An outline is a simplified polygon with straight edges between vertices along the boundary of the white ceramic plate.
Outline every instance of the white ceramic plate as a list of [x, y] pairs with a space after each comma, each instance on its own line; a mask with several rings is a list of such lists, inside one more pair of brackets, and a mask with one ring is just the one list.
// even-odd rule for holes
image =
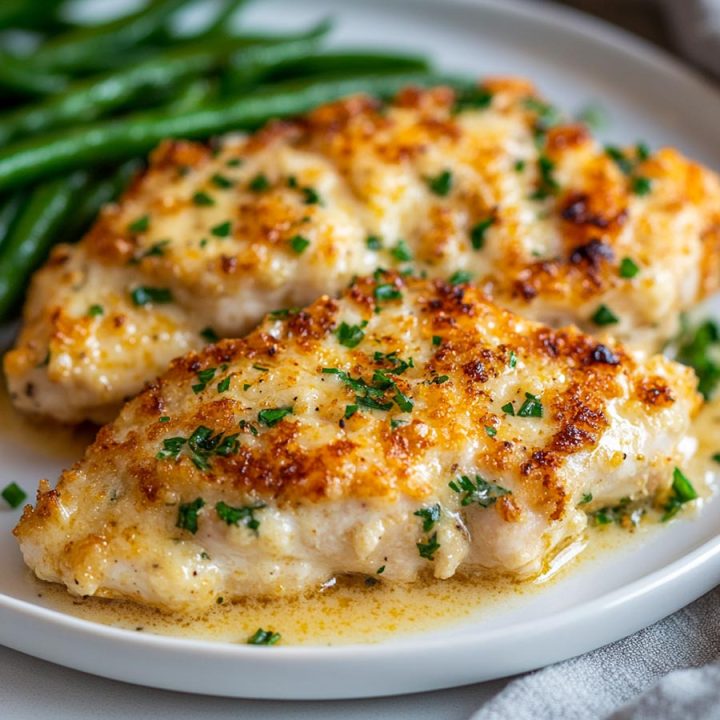
[[[710, 502], [696, 518], [682, 519], [587, 562], [560, 581], [491, 613], [430, 633], [400, 638], [374, 645], [261, 648], [169, 638], [121, 630], [73, 618], [46, 607], [24, 569], [10, 532], [19, 513], [0, 509], [0, 643], [44, 659], [103, 676], [156, 687], [210, 694], [274, 699], [366, 697], [436, 689], [518, 673], [582, 653], [632, 633], [688, 603], [720, 582], [720, 501]], [[423, 50], [433, 55], [444, 68], [481, 74], [515, 74], [530, 76], [548, 96], [569, 112], [599, 101], [613, 122], [604, 133], [609, 140], [631, 142], [641, 138], [653, 145], [672, 144], [714, 168], [720, 168], [720, 96], [698, 78], [642, 42], [585, 17], [542, 3], [523, 4], [494, 0], [365, 0], [361, 3], [348, 0], [274, 1], [258, 3], [248, 11], [253, 21], [277, 27], [294, 26], [332, 14], [338, 22], [337, 44], [374, 44]], [[31, 493], [40, 477], [55, 478], [62, 466], [72, 460], [72, 451], [40, 451], [13, 427], [0, 426], [0, 486], [14, 480]]]

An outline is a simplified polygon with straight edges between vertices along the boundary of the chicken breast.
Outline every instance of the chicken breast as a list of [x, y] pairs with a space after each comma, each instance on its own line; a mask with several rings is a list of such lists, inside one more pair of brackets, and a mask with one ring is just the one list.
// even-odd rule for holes
[[720, 275], [720, 184], [717, 177], [668, 148], [652, 154], [644, 147], [604, 150], [581, 125], [553, 125], [552, 109], [522, 80], [495, 80], [470, 95], [457, 96], [447, 88], [405, 91], [388, 107], [366, 97], [353, 97], [321, 108], [298, 121], [273, 123], [252, 137], [231, 136], [211, 146], [168, 141], [154, 153], [149, 167], [117, 205], [106, 208], [94, 228], [78, 245], [58, 247], [32, 284], [16, 349], [7, 355], [4, 366], [16, 406], [65, 421], [112, 419], [122, 401], [136, 393], [176, 357], [216, 336], [236, 337], [252, 328], [270, 309], [308, 304], [324, 293], [336, 294], [354, 277], [386, 266], [447, 279], [459, 270], [502, 303], [528, 317], [556, 326], [571, 322], [590, 332], [609, 330], [620, 339], [656, 349], [675, 331], [678, 314], [716, 286]]
[[429, 574], [445, 579], [458, 572], [532, 576], [586, 528], [587, 512], [629, 498], [652, 497], [670, 486], [675, 465], [684, 461], [683, 444], [699, 400], [692, 371], [661, 356], [639, 361], [619, 346], [603, 344], [573, 328], [554, 330], [503, 311], [472, 287], [378, 272], [377, 279], [360, 279], [338, 300], [324, 296], [305, 310], [270, 316], [247, 338], [225, 341], [174, 361], [169, 371], [125, 407], [115, 422], [102, 429], [82, 461], [62, 475], [55, 490], [42, 481], [35, 508], [28, 506], [15, 532], [27, 564], [43, 579], [65, 584], [71, 593], [130, 599], [167, 609], [203, 608], [223, 599], [315, 590], [338, 573], [365, 573], [393, 583], [410, 582]]

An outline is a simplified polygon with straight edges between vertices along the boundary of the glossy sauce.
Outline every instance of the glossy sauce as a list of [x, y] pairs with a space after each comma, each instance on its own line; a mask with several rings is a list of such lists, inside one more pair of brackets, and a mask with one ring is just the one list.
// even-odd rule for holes
[[[44, 605], [82, 619], [136, 631], [207, 640], [244, 643], [259, 628], [281, 632], [283, 644], [335, 645], [358, 642], [379, 642], [391, 636], [448, 629], [470, 617], [475, 621], [506, 611], [569, 573], [630, 542], [640, 542], [649, 533], [663, 530], [653, 513], [630, 533], [614, 525], [588, 529], [584, 537], [562, 551], [550, 562], [545, 573], [532, 581], [520, 582], [497, 578], [472, 578], [456, 577], [442, 581], [432, 579], [409, 586], [385, 584], [382, 579], [340, 578], [317, 593], [298, 597], [247, 600], [218, 606], [198, 617], [168, 614], [129, 602], [70, 596], [63, 587], [45, 583], [33, 578], [39, 600]], [[92, 429], [74, 430], [54, 426], [44, 427], [18, 416], [10, 407], [3, 392], [0, 407], [4, 435], [8, 430], [26, 445], [34, 441], [45, 455], [80, 457], [84, 446], [92, 440]], [[720, 400], [705, 407], [696, 424], [699, 451], [685, 469], [704, 500], [712, 494], [720, 464], [711, 460], [712, 455], [720, 450], [720, 405]], [[685, 508], [684, 513], [698, 512]]]

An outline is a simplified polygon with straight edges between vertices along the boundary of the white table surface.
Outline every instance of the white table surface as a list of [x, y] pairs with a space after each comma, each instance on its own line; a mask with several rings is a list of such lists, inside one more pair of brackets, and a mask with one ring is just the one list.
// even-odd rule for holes
[[218, 720], [248, 718], [263, 720], [297, 719], [328, 720], [338, 718], [345, 720], [467, 720], [488, 700], [505, 686], [509, 680], [500, 680], [444, 691], [370, 700], [306, 702], [246, 700], [200, 696], [146, 688], [100, 678], [42, 661], [0, 646], [0, 719], [5, 720], [141, 720], [146, 718], [156, 720]]

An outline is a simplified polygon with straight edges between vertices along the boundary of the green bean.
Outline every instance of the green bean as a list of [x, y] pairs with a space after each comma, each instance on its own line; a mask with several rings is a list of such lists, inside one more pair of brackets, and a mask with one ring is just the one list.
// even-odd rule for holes
[[235, 129], [254, 129], [271, 118], [290, 116], [305, 112], [320, 104], [349, 94], [363, 92], [384, 96], [392, 95], [404, 86], [411, 84], [423, 86], [445, 83], [467, 87], [471, 84], [467, 80], [428, 74], [390, 74], [362, 76], [309, 83], [294, 83], [272, 87], [245, 97], [215, 103], [183, 113], [161, 109], [39, 136], [10, 145], [0, 150], [0, 190], [23, 186], [62, 172], [88, 165], [96, 165], [145, 153], [166, 137], [199, 138]]
[[[429, 64], [426, 59], [420, 56], [395, 54], [380, 52], [343, 52], [310, 53], [302, 57], [291, 57], [274, 64], [268, 64], [266, 72], [255, 72], [252, 79], [256, 79], [262, 73], [262, 79], [269, 82], [321, 75], [338, 77], [352, 75], [376, 73], [420, 72], [429, 71]], [[252, 69], [245, 66], [237, 68], [231, 65], [224, 81], [224, 91], [230, 93], [239, 90], [247, 81], [247, 75]]]
[[155, 0], [146, 7], [132, 14], [98, 25], [81, 28], [58, 36], [40, 47], [32, 56], [32, 64], [36, 67], [52, 68], [56, 70], [75, 70], [92, 67], [96, 57], [123, 53], [128, 49], [148, 40], [160, 31], [172, 15], [189, 0]]
[[73, 242], [78, 240], [91, 225], [104, 205], [117, 199], [125, 189], [131, 179], [142, 166], [142, 162], [136, 159], [124, 163], [114, 172], [105, 170], [100, 176], [93, 177], [90, 185], [70, 217], [68, 217], [54, 242]]
[[17, 58], [6, 53], [0, 53], [0, 87], [6, 92], [31, 97], [43, 96], [62, 91], [68, 84], [67, 76], [47, 70], [38, 69], [29, 66], [24, 58]]
[[205, 105], [217, 98], [217, 82], [211, 79], [205, 78], [199, 78], [188, 83], [176, 92], [174, 97], [171, 102], [167, 104], [168, 109], [177, 112], [185, 112]]
[[21, 191], [12, 195], [5, 199], [0, 208], [0, 249], [3, 247], [16, 220], [24, 203], [25, 197], [25, 193]]
[[212, 35], [218, 33], [222, 33], [227, 31], [227, 26], [242, 6], [246, 5], [248, 0], [226, 0], [224, 7], [222, 7], [206, 30], [204, 31], [203, 35]]
[[0, 6], [0, 29], [20, 28], [28, 30], [42, 29], [40, 30], [55, 29], [64, 25], [57, 19], [57, 11], [65, 0], [44, 0], [42, 11], [39, 11], [37, 3], [30, 0], [4, 0]]
[[68, 178], [56, 179], [40, 185], [33, 190], [18, 217], [0, 253], [0, 321], [8, 319], [15, 309], [25, 290], [30, 274], [46, 257], [59, 229], [72, 210], [79, 198], [87, 182], [87, 173], [83, 171], [72, 173]]

